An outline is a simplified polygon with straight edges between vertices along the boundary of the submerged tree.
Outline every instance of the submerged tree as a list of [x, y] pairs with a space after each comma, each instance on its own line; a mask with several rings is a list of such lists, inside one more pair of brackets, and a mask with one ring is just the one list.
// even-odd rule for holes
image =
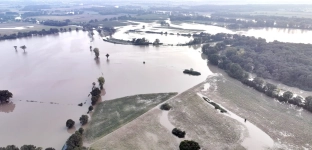
[[24, 50], [24, 53], [26, 48], [27, 48], [24, 44], [23, 46], [19, 47]]
[[87, 109], [90, 111], [88, 112], [93, 111], [94, 107], [93, 109], [93, 106], [91, 106]]
[[92, 51], [92, 46], [90, 46], [90, 51]]
[[75, 125], [75, 123], [72, 119], [68, 119], [66, 122], [66, 127], [70, 129], [71, 128]]
[[103, 84], [104, 86], [105, 81], [104, 77], [99, 77], [98, 80], [99, 84], [101, 89], [103, 89]]
[[100, 89], [96, 87], [97, 88], [95, 88], [89, 93], [93, 96], [97, 96], [101, 94], [101, 90]]
[[88, 122], [88, 118], [90, 118], [86, 115], [82, 115], [79, 120], [81, 121], [79, 122], [83, 125], [87, 124]]
[[7, 90], [0, 90], [0, 103], [5, 102], [5, 103], [9, 102], [9, 99], [13, 97], [13, 94]]
[[99, 56], [99, 49], [98, 48], [94, 48], [94, 50], [93, 50], [97, 59]]

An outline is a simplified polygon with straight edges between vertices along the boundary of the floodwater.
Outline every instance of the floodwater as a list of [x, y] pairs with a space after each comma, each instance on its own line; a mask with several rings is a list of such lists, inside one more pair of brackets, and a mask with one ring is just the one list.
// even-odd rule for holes
[[[97, 32], [92, 40], [86, 32], [79, 31], [79, 32], [74, 31], [55, 35], [1, 41], [0, 60], [0, 67], [4, 69], [0, 73], [0, 90], [10, 90], [14, 96], [11, 103], [0, 105], [0, 135], [6, 138], [0, 139], [0, 146], [12, 144], [19, 146], [26, 144], [31, 144], [43, 147], [53, 147], [59, 150], [73, 131], [67, 131], [65, 125], [66, 119], [73, 119], [76, 123], [75, 128], [79, 129], [79, 118], [82, 114], [86, 114], [90, 101], [89, 93], [92, 86], [91, 82], [96, 82], [97, 78], [103, 75], [106, 81], [104, 86], [106, 95], [102, 96], [102, 100], [107, 100], [130, 95], [147, 93], [170, 92], [182, 92], [192, 87], [205, 80], [207, 76], [212, 74], [207, 65], [206, 59], [201, 53], [200, 47], [187, 47], [167, 46], [153, 47], [126, 45], [120, 45], [104, 42]], [[145, 36], [148, 40], [153, 41], [157, 38], [162, 42], [166, 44], [175, 44], [188, 42], [191, 38], [174, 35], [140, 34], [134, 33], [124, 34], [124, 32], [130, 29], [141, 28], [145, 24], [146, 30], [151, 29], [155, 31], [168, 31], [174, 33], [175, 29], [159, 29], [153, 28], [153, 24], [146, 23], [135, 26], [131, 26], [121, 27], [113, 37], [123, 39], [141, 38]], [[202, 73], [202, 76], [192, 76], [183, 74], [182, 70], [191, 68]], [[100, 48], [100, 59], [95, 59], [94, 53], [90, 51], [89, 46]], [[228, 29], [220, 29], [214, 26], [204, 26], [206, 31], [217, 32]], [[27, 46], [26, 53], [19, 49], [16, 52], [13, 46], [21, 46], [22, 44]], [[302, 36], [302, 41], [309, 40], [309, 38], [304, 39], [304, 35], [311, 32], [305, 32], [303, 33], [294, 33]], [[268, 30], [268, 37], [274, 37], [278, 38], [280, 34], [273, 35]], [[77, 104], [87, 102], [82, 108]], [[104, 56], [108, 53], [110, 54], [109, 60]], [[190, 29], [195, 28], [190, 24]], [[292, 38], [295, 43], [297, 39]], [[208, 84], [206, 90], [210, 89]], [[186, 29], [189, 26], [183, 25]], [[293, 33], [288, 33], [290, 37]], [[145, 66], [142, 61], [146, 62]], [[196, 29], [200, 29], [198, 25]]]
[[241, 30], [232, 30], [225, 28], [216, 26], [199, 24], [193, 23], [181, 23], [183, 24], [174, 25], [170, 25], [173, 27], [178, 27], [186, 29], [200, 29], [204, 30], [204, 32], [212, 34], [220, 33], [239, 34], [249, 36], [260, 37], [266, 39], [267, 42], [271, 42], [275, 40], [283, 42], [302, 43], [312, 43], [312, 38], [308, 38], [312, 36], [312, 30], [291, 29], [281, 28], [256, 28]]
[[[266, 39], [267, 42], [272, 42], [275, 40], [283, 42], [301, 43], [310, 44], [312, 43], [312, 38], [308, 38], [312, 36], [312, 30], [291, 29], [281, 28], [255, 28], [239, 30], [232, 30], [222, 27], [193, 23], [183, 23], [179, 24], [171, 23], [169, 19], [166, 21], [172, 24], [170, 24], [171, 29], [165, 28], [160, 28], [160, 24], [155, 22], [149, 23], [139, 23], [139, 25], [128, 26], [120, 28], [123, 32], [119, 32], [120, 34], [113, 35], [116, 38], [128, 40], [132, 40], [132, 38], [141, 38], [145, 37], [147, 39], [152, 42], [157, 38], [165, 44], [183, 44], [193, 39], [192, 37], [178, 36], [175, 34], [180, 33], [197, 33], [204, 32], [212, 34], [223, 33], [233, 34], [237, 34], [249, 36], [260, 37]], [[126, 36], [121, 34], [128, 30], [131, 29], [137, 29], [141, 31], [152, 31], [173, 33], [176, 35], [147, 34], [143, 32], [137, 33], [130, 33]], [[143, 30], [143, 24], [146, 27]]]
[[[1, 41], [0, 60], [0, 67], [4, 69], [0, 73], [0, 90], [10, 90], [13, 94], [12, 103], [0, 105], [0, 133], [1, 137], [6, 137], [0, 140], [0, 146], [12, 144], [19, 146], [26, 144], [31, 144], [43, 147], [53, 147], [57, 149], [61, 148], [72, 131], [67, 131], [65, 125], [66, 119], [72, 119], [76, 122], [75, 129], [79, 128], [79, 117], [83, 114], [87, 114], [87, 109], [90, 104], [90, 98], [88, 95], [92, 86], [92, 82], [96, 82], [98, 77], [103, 75], [106, 81], [104, 86], [106, 94], [102, 96], [102, 100], [107, 100], [120, 97], [137, 94], [165, 92], [181, 92], [203, 81], [211, 73], [207, 66], [207, 62], [202, 56], [199, 49], [196, 50], [188, 47], [143, 47], [128, 45], [117, 45], [105, 42], [96, 34], [92, 41], [86, 32], [78, 32], [74, 31], [55, 35]], [[182, 70], [191, 68], [202, 73], [202, 76], [192, 76], [183, 74]], [[91, 46], [100, 48], [100, 57], [98, 61], [88, 47]], [[15, 50], [13, 46], [27, 45], [26, 53], [21, 49]], [[77, 105], [83, 103], [88, 101], [82, 108]], [[108, 53], [110, 54], [109, 60], [104, 56]], [[145, 66], [142, 61], [146, 62]]]
[[[138, 23], [138, 25], [133, 25], [125, 26], [118, 28], [118, 32], [113, 35], [114, 38], [119, 39], [127, 40], [131, 40], [134, 38], [144, 38], [148, 40], [150, 41], [148, 42], [153, 42], [157, 39], [159, 39], [161, 43], [168, 44], [175, 44], [173, 45], [180, 44], [184, 44], [188, 42], [193, 39], [192, 37], [180, 36], [175, 35], [178, 33], [176, 30], [170, 29], [166, 29], [156, 28], [161, 26], [154, 22], [150, 23], [132, 22], [134, 23]], [[145, 33], [145, 32], [146, 31], [162, 32], [168, 32], [168, 34], [167, 35], [163, 34], [164, 35], [158, 34], [153, 34]], [[125, 32], [129, 31], [130, 30], [135, 30], [144, 31], [142, 32], [135, 32], [137, 33], [130, 32], [125, 34]], [[170, 33], [174, 33], [174, 35], [170, 35]], [[144, 30], [143, 27], [143, 26], [145, 26]]]

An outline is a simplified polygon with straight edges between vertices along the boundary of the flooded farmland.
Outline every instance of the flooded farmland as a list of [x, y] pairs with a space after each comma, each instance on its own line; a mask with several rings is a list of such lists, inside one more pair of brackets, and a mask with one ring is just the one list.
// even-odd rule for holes
[[[78, 32], [74, 31], [56, 35], [1, 41], [0, 60], [0, 65], [3, 69], [0, 73], [0, 89], [6, 89], [13, 92], [12, 103], [0, 105], [0, 134], [6, 137], [0, 141], [0, 145], [14, 144], [18, 146], [25, 144], [32, 144], [43, 147], [52, 147], [60, 149], [72, 132], [66, 130], [65, 123], [67, 119], [72, 119], [76, 122], [75, 129], [79, 128], [79, 117], [87, 112], [90, 102], [88, 95], [92, 87], [92, 82], [96, 82], [97, 78], [103, 75], [106, 81], [104, 86], [106, 95], [102, 96], [103, 101], [130, 95], [138, 94], [168, 92], [182, 92], [205, 80], [212, 73], [208, 67], [206, 59], [201, 53], [200, 47], [184, 47], [168, 46], [152, 47], [125, 45], [120, 45], [104, 42], [97, 32], [92, 40], [86, 32]], [[113, 37], [128, 40], [145, 37], [152, 42], [157, 38], [167, 44], [176, 44], [188, 42], [191, 38], [174, 35], [159, 35], [140, 33], [134, 33], [124, 34], [128, 29], [142, 28], [143, 23], [135, 26], [121, 27]], [[175, 26], [190, 29], [199, 29], [212, 34], [220, 32], [231, 33], [239, 33], [227, 29], [213, 26], [209, 27], [190, 24], [185, 24]], [[284, 40], [280, 36], [287, 37], [278, 30], [275, 36], [258, 34], [252, 30], [238, 31], [245, 35], [250, 35], [265, 38], [269, 41], [276, 39]], [[293, 33], [305, 41], [295, 41], [299, 38], [294, 38], [293, 42], [312, 43], [309, 39], [304, 37], [310, 35], [310, 31], [287, 33], [289, 40]], [[191, 76], [183, 74], [182, 70], [190, 68], [200, 72], [202, 76]], [[91, 46], [100, 48], [100, 59], [95, 59], [94, 53], [88, 48]], [[153, 24], [144, 23], [146, 30], [165, 31], [168, 29], [155, 29]], [[233, 110], [237, 108], [217, 101], [241, 117], [245, 114]], [[21, 49], [15, 50], [13, 46], [21, 46], [26, 44], [27, 48], [25, 52]], [[257, 126], [266, 132], [277, 132], [273, 130], [266, 130], [256, 121]], [[302, 127], [311, 130], [307, 126], [312, 122], [307, 122]], [[176, 33], [182, 30], [170, 29], [168, 31]], [[242, 96], [241, 91], [234, 91], [235, 95]], [[77, 104], [87, 102], [81, 108]], [[262, 96], [256, 100], [269, 99]], [[108, 53], [110, 55], [109, 60], [104, 56]], [[304, 140], [301, 140], [302, 144], [306, 144]], [[207, 85], [206, 89], [213, 87]], [[237, 89], [233, 86], [227, 88]], [[277, 140], [276, 136], [271, 138]], [[225, 89], [220, 86], [220, 90]], [[308, 115], [305, 111], [303, 115]], [[232, 95], [227, 98], [231, 99]], [[275, 101], [274, 105], [278, 105]]]
[[[0, 57], [1, 55], [0, 64], [1, 68], [7, 68], [0, 72], [0, 89], [9, 89], [13, 94], [12, 103], [1, 105], [0, 110], [1, 125], [0, 134], [6, 137], [0, 141], [0, 145], [14, 144], [20, 146], [24, 144], [32, 144], [44, 147], [54, 147], [58, 149], [62, 146], [70, 135], [65, 126], [66, 120], [72, 118], [76, 123], [76, 130], [80, 127], [79, 122], [79, 118], [82, 114], [86, 114], [90, 101], [88, 95], [91, 90], [92, 84], [100, 76], [104, 75], [106, 81], [104, 86], [106, 94], [102, 97], [102, 101], [120, 97], [137, 94], [167, 92], [181, 92], [203, 81], [210, 72], [207, 66], [207, 62], [201, 56], [200, 52], [191, 48], [185, 47], [141, 47], [125, 45], [116, 45], [109, 43], [103, 42], [99, 36], [95, 35], [92, 43], [86, 32], [68, 32], [57, 35], [9, 40], [0, 42], [1, 46]], [[182, 71], [191, 68], [201, 72], [202, 76], [191, 76], [183, 74]], [[89, 50], [89, 45], [100, 48], [100, 59], [96, 60], [93, 52]], [[25, 53], [22, 49], [15, 50], [13, 46], [27, 45]], [[82, 108], [77, 105], [86, 101], [88, 102]], [[110, 55], [108, 61], [105, 56], [108, 52]], [[146, 61], [145, 65], [141, 62]]]

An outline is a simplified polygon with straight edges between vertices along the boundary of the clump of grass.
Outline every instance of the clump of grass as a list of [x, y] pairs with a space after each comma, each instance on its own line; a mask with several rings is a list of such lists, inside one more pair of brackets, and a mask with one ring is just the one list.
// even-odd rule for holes
[[222, 112], [220, 113], [224, 113], [228, 112], [217, 104], [213, 102], [207, 102], [210, 104], [214, 106], [216, 108], [214, 109], [218, 109]]
[[161, 105], [160, 108], [162, 110], [166, 110], [167, 111], [171, 109], [172, 107], [167, 103], [165, 103]]
[[203, 97], [204, 100], [215, 107], [215, 109], [219, 109], [221, 113], [226, 113], [228, 112], [217, 104], [213, 102], [210, 102], [212, 101], [207, 98], [207, 97]]

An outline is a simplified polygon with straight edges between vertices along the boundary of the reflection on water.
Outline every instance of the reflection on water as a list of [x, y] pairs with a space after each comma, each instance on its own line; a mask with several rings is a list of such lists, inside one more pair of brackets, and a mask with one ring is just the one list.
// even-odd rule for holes
[[76, 131], [76, 127], [74, 125], [72, 128], [68, 129], [67, 130], [68, 133], [72, 134]]
[[12, 102], [8, 102], [10, 103], [5, 103], [1, 104], [0, 102], [0, 112], [6, 113], [10, 113], [14, 111], [15, 107], [15, 104]]
[[94, 58], [95, 61], [97, 66], [100, 66], [100, 58]]

